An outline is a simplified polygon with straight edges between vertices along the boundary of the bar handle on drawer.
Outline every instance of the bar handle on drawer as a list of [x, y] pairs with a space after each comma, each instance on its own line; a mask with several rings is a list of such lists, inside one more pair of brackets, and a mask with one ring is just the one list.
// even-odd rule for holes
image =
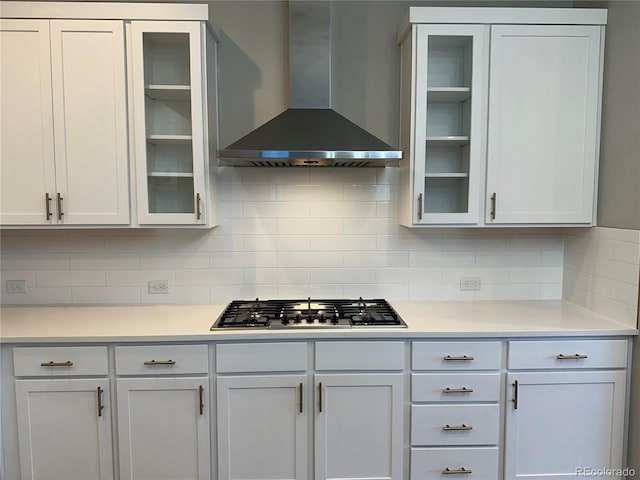
[[518, 408], [518, 380], [515, 380], [513, 384], [514, 390], [514, 396], [512, 400], [514, 406], [514, 410], [517, 410]]
[[453, 388], [447, 387], [443, 389], [443, 393], [449, 394], [452, 393], [472, 393], [474, 390], [471, 388], [464, 387], [458, 388]]
[[168, 360], [163, 360], [159, 361], [155, 360], [151, 359], [153, 360], [143, 362], [145, 363], [143, 364], [148, 366], [161, 365], [175, 365], [176, 361], [170, 359]]
[[99, 385], [97, 388], [97, 406], [98, 416], [101, 417], [104, 406], [102, 403], [102, 399], [103, 389]]
[[449, 474], [469, 474], [473, 473], [471, 469], [466, 469], [465, 467], [461, 467], [456, 469], [451, 469], [447, 467], [446, 468], [442, 470], [442, 474], [448, 475]]
[[59, 362], [49, 361], [51, 362], [44, 362], [40, 364], [43, 367], [69, 367], [73, 366], [73, 361]]
[[202, 415], [203, 415], [204, 407], [204, 403], [203, 399], [204, 395], [204, 390], [203, 385], [199, 385], [199, 414]]
[[575, 353], [577, 354], [570, 355], [558, 354], [556, 358], [559, 360], [569, 360], [582, 359], [586, 359], [589, 357], [586, 355], [581, 354]]
[[469, 425], [463, 424], [456, 426], [451, 426], [448, 424], [442, 427], [443, 432], [444, 431], [466, 431], [471, 430], [474, 428], [473, 427]]
[[444, 362], [445, 361], [471, 361], [475, 359], [473, 358], [475, 357], [466, 355], [460, 356], [455, 356], [447, 355], [443, 357]]

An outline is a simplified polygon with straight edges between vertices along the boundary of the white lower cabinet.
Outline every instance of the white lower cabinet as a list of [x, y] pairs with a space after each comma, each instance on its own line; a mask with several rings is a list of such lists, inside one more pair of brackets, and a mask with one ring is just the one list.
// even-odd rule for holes
[[403, 377], [402, 373], [392, 374], [331, 374], [315, 376], [318, 402], [315, 417], [315, 479], [402, 479], [403, 413], [402, 409], [403, 397], [402, 389]]
[[138, 378], [117, 380], [118, 434], [120, 478], [130, 480], [168, 479], [175, 480], [206, 480], [211, 478], [210, 471], [209, 411], [208, 400], [209, 382], [207, 376], [194, 378]]
[[[217, 381], [218, 476], [222, 479], [394, 479], [403, 479], [403, 382], [404, 342], [318, 342], [313, 345], [315, 352], [315, 369], [306, 367], [310, 345], [298, 342], [219, 345], [216, 350]], [[392, 373], [366, 370], [390, 369]]]
[[121, 480], [209, 480], [211, 476], [208, 358], [208, 345], [144, 345], [140, 346], [116, 346], [115, 351], [117, 401], [118, 447]]
[[[15, 383], [20, 474], [21, 480], [106, 480], [114, 478], [113, 465], [111, 422], [110, 383], [107, 377], [107, 347], [63, 347], [35, 348], [14, 348], [14, 374], [18, 378]], [[92, 378], [76, 378], [82, 375], [92, 375]]]
[[308, 403], [304, 397], [307, 375], [259, 375], [219, 377], [217, 383], [218, 474], [219, 479], [237, 480], [244, 479], [303, 479], [307, 478]]
[[[626, 373], [618, 362], [621, 357], [626, 358], [627, 341], [592, 340], [576, 342], [569, 341], [553, 342], [510, 342], [509, 368], [517, 367], [530, 369], [552, 368], [549, 363], [562, 363], [564, 370], [512, 372], [507, 375], [508, 398], [506, 410], [505, 478], [549, 479], [574, 478], [582, 472], [623, 468]], [[621, 368], [617, 370], [587, 371], [591, 363], [597, 367]], [[525, 366], [522, 362], [521, 349], [531, 351]], [[533, 343], [537, 343], [538, 359], [531, 349]]]

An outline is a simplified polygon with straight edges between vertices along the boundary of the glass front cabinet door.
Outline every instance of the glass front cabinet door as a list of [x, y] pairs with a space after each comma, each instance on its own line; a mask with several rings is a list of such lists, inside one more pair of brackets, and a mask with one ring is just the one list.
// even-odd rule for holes
[[413, 109], [410, 145], [412, 181], [412, 206], [408, 212], [413, 218], [404, 220], [410, 225], [453, 224], [478, 224], [483, 182], [486, 145], [486, 129], [484, 118], [487, 102], [486, 85], [487, 81], [488, 25], [415, 25], [412, 32], [413, 55], [411, 61], [413, 65], [412, 85]]
[[[214, 187], [210, 181], [209, 156], [215, 154], [215, 149], [210, 149], [210, 143], [216, 140], [215, 105], [211, 108], [204, 107], [215, 101], [215, 89], [208, 88], [215, 80], [215, 42], [210, 39], [205, 24], [200, 22], [150, 22], [140, 21], [131, 23], [132, 77], [134, 112], [133, 118], [136, 167], [137, 207], [139, 224], [186, 225], [209, 225], [211, 220], [210, 190]], [[207, 65], [212, 62], [211, 71], [207, 77]]]

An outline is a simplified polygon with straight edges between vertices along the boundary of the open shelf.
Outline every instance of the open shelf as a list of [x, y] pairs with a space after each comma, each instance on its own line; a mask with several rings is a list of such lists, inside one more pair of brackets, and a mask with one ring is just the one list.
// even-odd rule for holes
[[427, 90], [427, 98], [428, 102], [463, 102], [471, 97], [471, 89], [468, 87], [429, 87]]
[[159, 177], [176, 178], [180, 177], [183, 178], [192, 178], [194, 177], [193, 173], [175, 172], [149, 172], [147, 177], [152, 177], [161, 178]]
[[468, 178], [470, 174], [466, 173], [462, 172], [463, 173], [429, 173], [425, 174], [425, 178]]
[[145, 85], [145, 91], [146, 95], [155, 100], [166, 100], [170, 101], [183, 100], [190, 100], [191, 89], [190, 85], [160, 85], [155, 84], [151, 85]]

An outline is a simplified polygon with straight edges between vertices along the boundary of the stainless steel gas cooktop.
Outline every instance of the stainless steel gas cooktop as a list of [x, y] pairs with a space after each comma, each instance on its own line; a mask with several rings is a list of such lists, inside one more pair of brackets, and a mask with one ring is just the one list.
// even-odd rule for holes
[[387, 301], [382, 299], [365, 299], [361, 297], [357, 300], [349, 299], [326, 299], [318, 300], [309, 298], [305, 300], [240, 300], [231, 302], [212, 326], [210, 330], [223, 329], [262, 328], [275, 329], [324, 328], [381, 327], [407, 327], [405, 323]]

